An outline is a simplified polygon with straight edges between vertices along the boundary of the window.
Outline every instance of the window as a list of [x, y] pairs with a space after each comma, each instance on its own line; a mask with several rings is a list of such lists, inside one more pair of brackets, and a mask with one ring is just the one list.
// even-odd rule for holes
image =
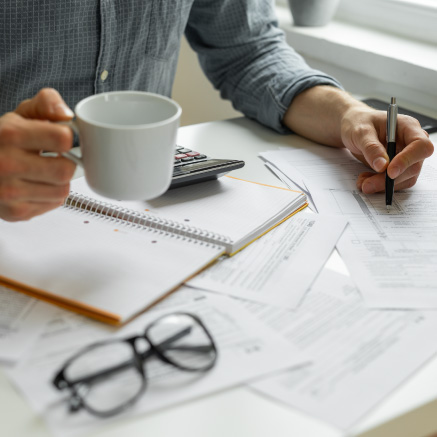
[[[368, 27], [371, 27], [417, 40], [429, 43], [437, 44], [437, 0], [340, 0], [340, 4], [336, 16], [340, 20]], [[288, 7], [288, 0], [276, 0], [277, 6]]]
[[341, 0], [339, 8], [336, 15], [339, 19], [401, 35], [410, 38], [436, 44], [437, 42], [437, 0]]

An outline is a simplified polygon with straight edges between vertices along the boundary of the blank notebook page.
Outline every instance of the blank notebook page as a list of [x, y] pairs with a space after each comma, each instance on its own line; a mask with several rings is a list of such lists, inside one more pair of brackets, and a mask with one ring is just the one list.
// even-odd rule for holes
[[24, 284], [44, 290], [119, 315], [124, 319], [143, 309], [214, 259], [223, 252], [223, 248], [191, 242], [149, 231], [121, 225], [114, 220], [98, 217], [87, 213], [60, 208], [26, 222], [10, 223], [0, 222], [0, 275]]

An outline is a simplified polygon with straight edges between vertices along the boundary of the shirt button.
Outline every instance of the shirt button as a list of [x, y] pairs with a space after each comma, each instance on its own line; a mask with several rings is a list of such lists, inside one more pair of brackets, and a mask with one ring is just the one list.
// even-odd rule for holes
[[106, 70], [105, 70], [101, 73], [100, 77], [102, 82], [103, 82], [107, 79], [109, 72]]

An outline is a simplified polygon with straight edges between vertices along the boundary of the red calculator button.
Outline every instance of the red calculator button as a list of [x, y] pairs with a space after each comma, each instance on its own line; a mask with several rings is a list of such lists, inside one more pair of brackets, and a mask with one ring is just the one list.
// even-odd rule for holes
[[188, 157], [192, 157], [196, 156], [200, 154], [201, 153], [193, 151], [191, 152], [186, 153], [186, 154]]
[[186, 158], [187, 156], [186, 154], [180, 153], [182, 154], [177, 154], [173, 157], [175, 157], [175, 159], [179, 159]]

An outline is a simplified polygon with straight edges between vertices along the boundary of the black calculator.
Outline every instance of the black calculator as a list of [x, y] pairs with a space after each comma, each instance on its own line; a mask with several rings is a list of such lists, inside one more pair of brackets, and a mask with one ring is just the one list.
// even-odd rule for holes
[[219, 178], [229, 172], [243, 167], [246, 162], [239, 160], [215, 159], [199, 152], [182, 146], [177, 145], [175, 149], [173, 175], [170, 189]]

